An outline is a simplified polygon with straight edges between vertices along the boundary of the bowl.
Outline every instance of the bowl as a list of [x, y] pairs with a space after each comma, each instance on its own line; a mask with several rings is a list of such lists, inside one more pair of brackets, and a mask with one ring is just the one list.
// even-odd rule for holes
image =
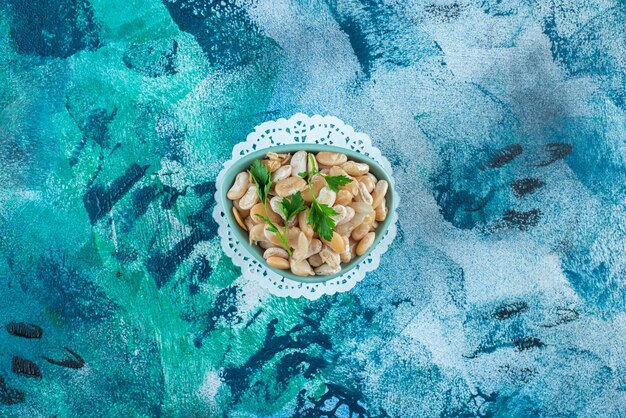
[[[334, 146], [315, 144], [289, 144], [262, 149], [246, 155], [235, 161], [224, 174], [224, 180], [218, 196], [221, 204], [224, 209], [229, 225], [235, 236], [248, 253], [264, 266], [281, 276], [297, 282], [308, 283], [319, 283], [327, 281], [342, 275], [352, 269], [368, 257], [371, 252], [379, 243], [391, 224], [394, 205], [393, 196], [394, 184], [392, 179], [376, 161], [358, 152], [352, 150]], [[248, 239], [248, 233], [237, 224], [232, 211], [233, 203], [226, 196], [228, 191], [232, 186], [237, 174], [247, 169], [256, 159], [264, 159], [268, 152], [285, 153], [293, 153], [300, 150], [315, 154], [323, 151], [344, 153], [351, 160], [369, 165], [371, 173], [379, 180], [386, 180], [389, 186], [386, 196], [386, 205], [390, 212], [384, 221], [379, 222], [376, 232], [376, 237], [373, 244], [367, 252], [354, 258], [349, 263], [342, 263], [342, 269], [335, 274], [323, 276], [299, 276], [292, 273], [288, 270], [281, 270], [269, 266], [263, 257], [264, 250], [256, 245], [250, 245]]]

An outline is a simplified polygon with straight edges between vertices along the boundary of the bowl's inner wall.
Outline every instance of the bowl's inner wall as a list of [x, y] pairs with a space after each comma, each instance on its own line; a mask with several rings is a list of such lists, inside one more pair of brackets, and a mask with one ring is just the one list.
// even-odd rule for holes
[[[244, 156], [233, 164], [225, 174], [219, 194], [227, 219], [234, 234], [239, 241], [254, 257], [258, 261], [278, 274], [295, 281], [311, 283], [326, 281], [343, 274], [365, 259], [378, 244], [391, 222], [393, 203], [393, 195], [392, 191], [394, 187], [393, 181], [377, 162], [355, 151], [333, 146], [314, 144], [297, 144], [283, 145], [264, 149]], [[339, 152], [347, 155], [349, 160], [369, 164], [370, 172], [379, 180], [384, 179], [390, 184], [386, 197], [386, 203], [390, 213], [385, 220], [379, 224], [376, 230], [376, 239], [368, 252], [353, 259], [348, 263], [342, 263], [342, 270], [333, 275], [323, 276], [297, 276], [286, 270], [279, 270], [268, 266], [263, 258], [263, 249], [257, 245], [249, 245], [247, 232], [240, 228], [236, 221], [232, 212], [233, 203], [225, 196], [232, 186], [236, 175], [242, 171], [246, 170], [254, 160], [265, 158], [267, 152], [286, 153], [293, 153], [300, 150], [304, 150], [315, 154], [321, 151]]]

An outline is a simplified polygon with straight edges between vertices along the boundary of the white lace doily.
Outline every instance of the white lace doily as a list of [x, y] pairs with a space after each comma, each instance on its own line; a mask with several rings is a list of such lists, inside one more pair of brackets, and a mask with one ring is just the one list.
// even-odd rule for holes
[[234, 161], [250, 153], [273, 146], [298, 143], [308, 143], [332, 145], [353, 150], [368, 156], [379, 163], [388, 174], [392, 177], [392, 168], [390, 163], [371, 143], [369, 136], [363, 133], [355, 132], [353, 128], [335, 117], [315, 115], [311, 117], [298, 113], [288, 119], [281, 119], [265, 122], [255, 128], [247, 137], [246, 141], [238, 144], [233, 148], [231, 160], [227, 161], [217, 178], [216, 205], [213, 212], [213, 216], [218, 224], [218, 230], [223, 250], [242, 271], [242, 275], [249, 280], [255, 280], [272, 293], [279, 296], [302, 297], [309, 299], [317, 299], [325, 294], [329, 295], [350, 290], [370, 272], [378, 267], [380, 259], [396, 236], [397, 208], [399, 198], [392, 188], [394, 207], [390, 209], [391, 222], [384, 236], [368, 257], [343, 275], [321, 283], [300, 283], [284, 277], [267, 268], [250, 255], [239, 243], [232, 231], [218, 197], [225, 173]]

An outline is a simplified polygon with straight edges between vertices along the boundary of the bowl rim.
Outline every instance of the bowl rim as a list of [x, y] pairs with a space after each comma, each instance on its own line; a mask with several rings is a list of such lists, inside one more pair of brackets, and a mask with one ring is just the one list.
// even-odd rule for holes
[[[234, 157], [233, 162], [224, 172], [220, 190], [218, 192], [219, 200], [229, 227], [236, 238], [247, 253], [266, 268], [280, 276], [293, 281], [303, 283], [322, 283], [344, 275], [356, 267], [369, 257], [371, 253], [378, 245], [387, 232], [392, 222], [393, 213], [396, 209], [396, 199], [394, 198], [395, 186], [392, 176], [386, 172], [382, 165], [370, 157], [354, 150], [337, 146], [311, 143], [295, 143], [293, 144], [277, 145], [260, 149], [248, 154]], [[268, 265], [262, 254], [264, 250], [258, 246], [249, 244], [247, 232], [242, 229], [237, 223], [232, 212], [233, 202], [226, 197], [227, 192], [232, 186], [236, 175], [242, 171], [242, 166], [246, 168], [255, 160], [264, 158], [268, 152], [275, 152], [279, 153], [300, 151], [299, 150], [316, 153], [322, 151], [339, 152], [347, 155], [350, 160], [366, 163], [370, 166], [370, 171], [376, 171], [377, 180], [386, 180], [389, 186], [385, 199], [389, 212], [385, 220], [381, 222], [376, 230], [376, 236], [372, 245], [366, 253], [356, 257], [347, 263], [342, 263], [343, 268], [335, 274], [323, 276], [298, 276], [287, 270], [276, 269]]]

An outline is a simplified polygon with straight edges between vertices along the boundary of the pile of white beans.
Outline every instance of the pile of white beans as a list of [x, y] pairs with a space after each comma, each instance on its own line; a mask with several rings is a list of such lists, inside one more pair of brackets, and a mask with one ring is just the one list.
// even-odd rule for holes
[[[342, 264], [367, 252], [373, 244], [378, 223], [385, 220], [388, 214], [385, 198], [389, 184], [384, 180], [379, 180], [369, 172], [370, 167], [366, 164], [348, 160], [345, 154], [333, 152], [318, 152], [312, 162], [305, 151], [298, 151], [292, 155], [269, 152], [262, 162], [270, 170], [272, 183], [267, 202], [267, 208], [263, 207], [255, 184], [247, 171], [239, 173], [227, 194], [228, 199], [233, 201], [233, 214], [239, 226], [248, 232], [250, 244], [257, 244], [265, 250], [263, 256], [269, 266], [279, 269], [290, 269], [292, 273], [300, 276], [327, 275], [339, 272]], [[287, 241], [292, 251], [290, 256], [276, 234], [267, 230], [267, 224], [256, 215], [265, 216], [265, 208], [275, 226], [285, 227], [284, 215], [280, 209], [279, 201], [299, 191], [306, 202], [312, 203], [312, 192], [319, 203], [331, 206], [338, 214], [333, 216], [336, 224], [331, 241], [322, 240], [307, 222], [308, 209], [291, 219], [287, 227]], [[311, 164], [317, 164], [320, 174], [333, 176], [344, 175], [354, 180], [335, 192], [330, 189], [322, 175], [316, 174], [311, 180], [311, 189], [299, 173], [312, 170]]]

